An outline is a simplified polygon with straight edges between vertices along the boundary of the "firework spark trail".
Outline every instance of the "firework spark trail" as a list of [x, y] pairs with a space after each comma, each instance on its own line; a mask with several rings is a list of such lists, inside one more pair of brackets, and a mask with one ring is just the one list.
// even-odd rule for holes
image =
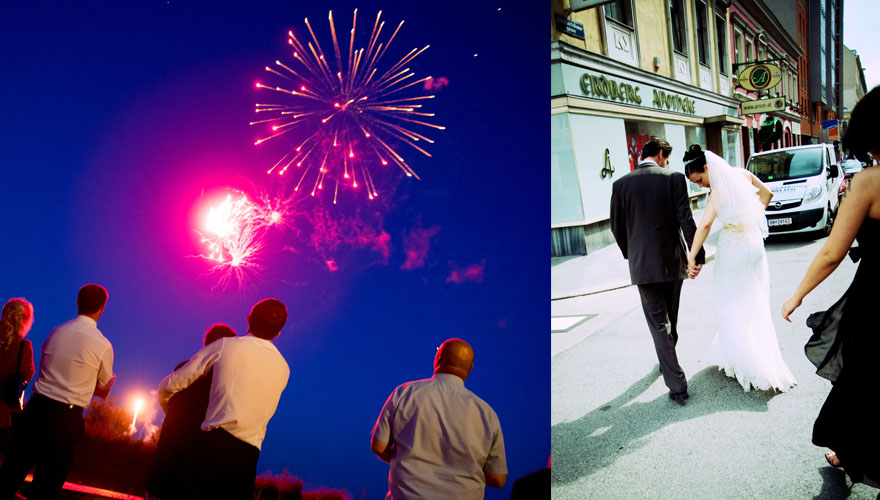
[[355, 49], [355, 31], [358, 13], [354, 10], [347, 54], [342, 53], [332, 12], [328, 14], [336, 72], [332, 70], [311, 24], [304, 20], [311, 40], [301, 40], [291, 31], [287, 32], [296, 65], [288, 65], [276, 60], [277, 69], [266, 66], [266, 71], [285, 80], [284, 87], [256, 83], [257, 88], [279, 92], [287, 103], [256, 103], [257, 114], [267, 113], [273, 117], [251, 122], [251, 125], [269, 124], [272, 133], [255, 141], [256, 145], [295, 131], [292, 149], [267, 171], [283, 176], [291, 166], [302, 170], [294, 190], [311, 187], [311, 196], [324, 189], [324, 180], [333, 183], [333, 203], [337, 202], [340, 185], [356, 188], [363, 184], [370, 200], [378, 196], [369, 163], [385, 166], [394, 163], [408, 176], [419, 178], [400, 152], [393, 148], [393, 143], [402, 143], [429, 157], [430, 153], [415, 143], [422, 141], [433, 144], [430, 138], [410, 128], [416, 126], [442, 130], [446, 128], [426, 121], [420, 117], [433, 117], [434, 113], [421, 112], [423, 100], [432, 99], [434, 95], [406, 96], [405, 89], [426, 90], [422, 84], [432, 77], [414, 80], [414, 73], [406, 66], [429, 47], [414, 48], [385, 71], [379, 71], [379, 62], [403, 25], [402, 20], [387, 40], [381, 41], [385, 21], [381, 21], [381, 10], [377, 15], [366, 47]]
[[259, 256], [264, 247], [263, 238], [270, 227], [291, 227], [293, 219], [294, 197], [271, 197], [266, 194], [261, 194], [253, 202], [242, 192], [227, 193], [227, 197], [218, 205], [210, 207], [205, 222], [203, 231], [197, 231], [206, 247], [207, 253], [201, 256], [216, 263], [211, 270], [223, 273], [219, 285], [227, 286], [233, 279], [240, 285], [247, 283], [251, 277], [262, 269]]

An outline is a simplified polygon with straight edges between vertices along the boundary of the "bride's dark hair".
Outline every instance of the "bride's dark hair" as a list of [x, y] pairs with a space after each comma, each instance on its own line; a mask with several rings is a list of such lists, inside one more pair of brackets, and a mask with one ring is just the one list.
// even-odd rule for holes
[[689, 147], [684, 156], [682, 161], [686, 163], [685, 168], [685, 175], [689, 177], [692, 173], [705, 171], [706, 159], [704, 152], [699, 144], [694, 144]]

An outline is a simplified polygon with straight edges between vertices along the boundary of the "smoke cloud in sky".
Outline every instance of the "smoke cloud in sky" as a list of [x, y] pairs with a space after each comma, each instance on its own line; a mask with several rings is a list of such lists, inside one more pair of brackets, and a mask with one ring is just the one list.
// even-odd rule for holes
[[484, 259], [478, 264], [473, 264], [464, 268], [459, 269], [456, 263], [452, 262], [449, 263], [451, 269], [450, 274], [446, 279], [446, 283], [461, 284], [470, 282], [473, 283], [482, 283], [484, 279], [484, 269], [487, 261]]
[[406, 257], [406, 261], [401, 265], [400, 269], [405, 270], [414, 270], [424, 267], [430, 248], [430, 239], [440, 231], [440, 226], [434, 226], [429, 228], [423, 228], [419, 227], [411, 229], [403, 238], [403, 246]]

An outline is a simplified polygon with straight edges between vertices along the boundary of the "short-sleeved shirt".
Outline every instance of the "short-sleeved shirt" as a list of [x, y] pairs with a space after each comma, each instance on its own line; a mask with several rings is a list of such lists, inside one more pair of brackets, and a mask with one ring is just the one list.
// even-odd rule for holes
[[34, 384], [34, 392], [59, 402], [84, 407], [88, 406], [97, 385], [105, 389], [112, 380], [113, 352], [111, 344], [103, 335], [97, 327], [97, 321], [87, 316], [79, 315], [74, 319], [60, 325], [52, 330], [43, 345], [38, 375]]
[[372, 431], [372, 438], [395, 447], [390, 463], [389, 492], [385, 499], [439, 499], [480, 500], [484, 498], [485, 480], [484, 473], [507, 475], [506, 460], [502, 433], [497, 415], [489, 405], [466, 388], [462, 379], [452, 374], [438, 373], [433, 378], [405, 383], [397, 387], [388, 398]]
[[240, 440], [260, 449], [265, 436], [267, 425], [276, 410], [281, 395], [288, 381], [290, 372], [289, 365], [272, 342], [249, 334], [241, 337], [223, 338], [203, 348], [178, 370], [164, 378], [158, 389], [159, 402], [164, 404], [176, 393], [188, 387], [213, 368], [208, 407], [200, 428], [204, 431], [221, 428]]

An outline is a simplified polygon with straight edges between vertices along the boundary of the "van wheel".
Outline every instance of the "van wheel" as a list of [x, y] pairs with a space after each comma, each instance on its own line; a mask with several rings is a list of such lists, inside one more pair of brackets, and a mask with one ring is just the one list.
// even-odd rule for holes
[[825, 226], [822, 231], [823, 235], [826, 236], [830, 235], [835, 218], [835, 214], [832, 212], [830, 204], [829, 204], [826, 211], [826, 215]]

